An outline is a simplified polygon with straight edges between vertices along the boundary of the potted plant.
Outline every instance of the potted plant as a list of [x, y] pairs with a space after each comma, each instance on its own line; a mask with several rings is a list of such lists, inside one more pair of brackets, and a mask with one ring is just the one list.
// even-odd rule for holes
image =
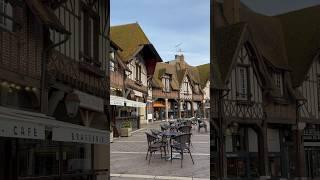
[[127, 121], [122, 122], [121, 127], [121, 136], [126, 137], [132, 136], [131, 135], [132, 129], [131, 122], [129, 120], [125, 120]]

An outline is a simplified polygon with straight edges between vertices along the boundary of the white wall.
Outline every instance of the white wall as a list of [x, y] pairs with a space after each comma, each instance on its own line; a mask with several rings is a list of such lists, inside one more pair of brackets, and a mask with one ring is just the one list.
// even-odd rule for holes
[[[180, 91], [180, 98], [183, 99], [192, 99], [192, 93], [193, 95], [192, 89], [189, 78], [186, 76], [185, 76], [183, 80], [182, 85]], [[188, 82], [189, 86], [189, 90], [188, 94], [184, 93], [186, 92], [187, 88], [184, 83], [184, 82]]]
[[308, 73], [308, 79], [306, 79], [298, 89], [306, 99], [307, 100], [306, 104], [302, 107], [301, 113], [301, 117], [308, 118], [319, 118], [318, 103], [319, 105], [318, 94], [317, 82], [320, 74], [320, 70], [319, 59], [312, 63], [312, 65]]
[[138, 56], [127, 65], [131, 71], [132, 73], [129, 75], [129, 79], [134, 80], [135, 82], [136, 78], [136, 64], [139, 63], [137, 64], [141, 65], [141, 79], [143, 86], [147, 86], [147, 71], [145, 63], [143, 59], [139, 56]]

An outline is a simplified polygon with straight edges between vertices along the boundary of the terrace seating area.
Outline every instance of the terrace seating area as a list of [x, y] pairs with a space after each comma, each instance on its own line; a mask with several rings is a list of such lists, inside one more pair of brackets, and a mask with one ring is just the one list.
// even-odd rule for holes
[[209, 124], [207, 120], [196, 118], [191, 118], [189, 119], [178, 119], [165, 122], [159, 122], [151, 123], [136, 132], [133, 133], [131, 137], [122, 137], [113, 141], [115, 142], [111, 144], [111, 179], [123, 179], [121, 176], [129, 178], [130, 177], [152, 178], [159, 177], [164, 178], [168, 177], [168, 179], [175, 177], [179, 179], [182, 177], [188, 178], [192, 177], [196, 179], [209, 179], [210, 172], [209, 167], [210, 156], [209, 153], [209, 138], [210, 132], [205, 130], [205, 125], [209, 131]]

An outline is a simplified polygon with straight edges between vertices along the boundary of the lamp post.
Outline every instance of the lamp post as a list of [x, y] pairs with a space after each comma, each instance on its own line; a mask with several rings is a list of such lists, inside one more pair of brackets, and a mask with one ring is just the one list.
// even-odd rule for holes
[[73, 92], [68, 94], [67, 95], [65, 98], [65, 103], [68, 116], [72, 118], [76, 116], [78, 113], [79, 106], [80, 104], [80, 100], [77, 94]]

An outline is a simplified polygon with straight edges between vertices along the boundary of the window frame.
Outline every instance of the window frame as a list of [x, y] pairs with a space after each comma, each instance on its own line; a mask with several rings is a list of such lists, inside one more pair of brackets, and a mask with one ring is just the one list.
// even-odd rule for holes
[[171, 79], [170, 75], [166, 74], [166, 75], [162, 77], [163, 87], [164, 87], [163, 90], [165, 92], [171, 92], [171, 86], [170, 82], [171, 84]]
[[275, 85], [276, 91], [279, 97], [280, 95], [280, 97], [284, 96], [284, 77], [283, 72], [279, 71], [274, 71], [273, 74], [273, 78]]
[[13, 8], [11, 4], [5, 0], [0, 0], [0, 4], [2, 4], [2, 8], [0, 8], [0, 29], [4, 29], [4, 30], [12, 32], [13, 30], [13, 25], [14, 21], [13, 16]]
[[136, 63], [135, 72], [136, 70], [136, 75], [135, 79], [136, 81], [141, 83], [142, 82], [141, 78], [142, 70], [141, 69], [141, 65], [138, 63]]
[[[91, 60], [97, 64], [100, 65], [99, 56], [99, 45], [100, 25], [100, 19], [99, 14], [93, 11], [92, 9], [82, 2], [81, 14], [83, 15], [83, 26], [83, 53], [85, 57]], [[91, 21], [92, 23], [92, 30], [93, 32], [90, 31], [91, 27]]]
[[[250, 74], [249, 69], [250, 65], [249, 65], [240, 64], [236, 66], [237, 82], [236, 92], [236, 96], [237, 100], [244, 101], [250, 101], [251, 97], [250, 82]], [[242, 81], [241, 78], [240, 69], [241, 69], [245, 70], [244, 75], [244, 79], [247, 81]], [[244, 88], [245, 92], [246, 90], [245, 97], [241, 97], [242, 93], [243, 95], [242, 91]], [[246, 83], [246, 86], [241, 85], [242, 82], [246, 82], [244, 84]]]

